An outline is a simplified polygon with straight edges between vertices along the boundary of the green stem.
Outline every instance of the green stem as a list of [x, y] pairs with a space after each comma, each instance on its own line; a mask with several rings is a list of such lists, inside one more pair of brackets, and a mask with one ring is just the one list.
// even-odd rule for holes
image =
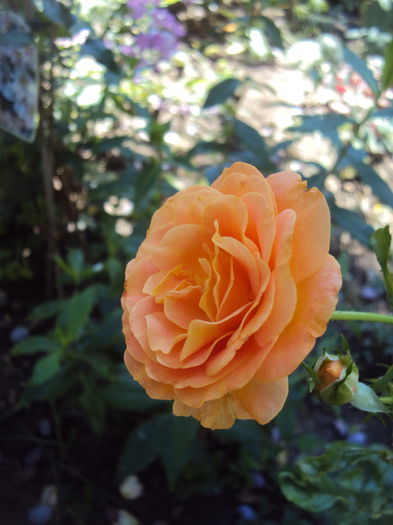
[[366, 312], [350, 311], [335, 311], [332, 316], [331, 320], [356, 321], [376, 322], [380, 322], [384, 323], [393, 324], [393, 315], [382, 314]]

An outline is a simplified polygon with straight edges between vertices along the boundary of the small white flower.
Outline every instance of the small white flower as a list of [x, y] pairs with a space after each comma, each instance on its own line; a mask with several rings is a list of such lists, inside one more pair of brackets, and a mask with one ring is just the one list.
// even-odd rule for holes
[[44, 488], [41, 495], [40, 502], [41, 505], [48, 505], [53, 507], [56, 506], [58, 499], [58, 493], [57, 489], [55, 485], [48, 485], [44, 487]]
[[120, 493], [125, 499], [132, 500], [137, 499], [141, 495], [143, 491], [143, 487], [140, 482], [137, 476], [131, 475], [124, 479], [119, 488]]
[[132, 515], [126, 511], [124, 510], [119, 510], [118, 513], [117, 520], [111, 525], [138, 525], [139, 523], [137, 519]]

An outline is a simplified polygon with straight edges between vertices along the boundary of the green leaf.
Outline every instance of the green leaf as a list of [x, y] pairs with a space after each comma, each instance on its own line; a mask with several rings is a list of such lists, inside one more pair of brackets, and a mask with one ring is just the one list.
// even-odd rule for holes
[[386, 108], [378, 109], [374, 111], [370, 114], [369, 119], [378, 118], [393, 118], [393, 107], [388, 107]]
[[386, 90], [393, 85], [393, 40], [386, 46], [385, 51], [384, 60], [384, 64], [381, 77], [381, 82], [382, 90]]
[[229, 78], [220, 82], [212, 87], [209, 92], [203, 106], [204, 109], [212, 107], [216, 105], [221, 104], [234, 95], [236, 90], [241, 83], [238, 79], [234, 78]]
[[126, 410], [132, 412], [145, 413], [150, 410], [166, 406], [168, 402], [150, 398], [145, 391], [129, 374], [123, 367], [113, 381], [110, 384], [102, 387], [100, 393], [100, 398], [112, 407], [121, 410]]
[[178, 417], [166, 414], [161, 417], [161, 424], [162, 428], [161, 432], [162, 440], [158, 452], [164, 467], [166, 473], [170, 488], [173, 489], [176, 480], [183, 467], [188, 463], [192, 456], [194, 443], [199, 427], [199, 423], [193, 418]]
[[106, 314], [105, 313], [103, 321], [92, 331], [84, 342], [84, 348], [89, 351], [108, 350], [112, 352], [116, 349], [123, 349], [124, 343], [124, 338], [121, 329], [121, 322], [122, 312], [121, 308], [117, 308]]
[[84, 266], [84, 256], [81, 250], [77, 249], [73, 249], [68, 253], [67, 260], [73, 278], [75, 283], [78, 285], [82, 278]]
[[49, 301], [38, 306], [33, 309], [29, 315], [29, 319], [34, 320], [41, 320], [48, 319], [55, 316], [59, 314], [63, 307], [64, 302], [59, 300], [52, 300], [54, 301]]
[[383, 392], [385, 389], [390, 387], [390, 386], [393, 382], [393, 365], [391, 365], [383, 376], [373, 381], [372, 386], [374, 391], [378, 392], [379, 393]]
[[230, 429], [224, 430], [216, 430], [214, 435], [219, 437], [225, 441], [234, 441], [242, 444], [248, 446], [255, 443], [260, 447], [261, 443], [266, 440], [269, 440], [269, 437], [260, 425], [254, 421], [250, 420], [236, 420], [235, 424]]
[[187, 156], [191, 158], [196, 155], [204, 154], [213, 152], [214, 153], [219, 152], [217, 153], [222, 153], [225, 149], [225, 145], [221, 143], [214, 141], [198, 141], [192, 149], [188, 151]]
[[390, 251], [391, 243], [392, 238], [388, 226], [386, 226], [375, 231], [371, 238], [371, 242], [378, 261], [383, 271], [387, 268], [388, 260]]
[[33, 402], [39, 402], [53, 400], [63, 398], [71, 391], [74, 393], [80, 388], [80, 382], [77, 374], [72, 372], [65, 362], [50, 379], [39, 385], [34, 385], [29, 382], [26, 385], [22, 395], [22, 400], [28, 403]]
[[56, 0], [43, 0], [43, 10], [46, 17], [53, 22], [62, 27], [68, 29], [73, 23], [75, 18], [64, 4]]
[[59, 350], [60, 348], [59, 344], [55, 341], [46, 337], [34, 336], [26, 339], [14, 346], [10, 353], [13, 355], [25, 355], [34, 354], [42, 352], [54, 352]]
[[54, 258], [55, 261], [58, 266], [67, 274], [71, 273], [70, 272], [68, 267], [66, 263], [63, 259], [63, 258], [58, 255], [55, 255]]
[[258, 157], [262, 157], [265, 158], [268, 154], [268, 150], [266, 144], [264, 140], [257, 130], [245, 123], [235, 118], [234, 127], [235, 133], [238, 139], [244, 146]]
[[333, 199], [329, 197], [328, 202], [334, 224], [335, 224], [342, 229], [350, 233], [352, 237], [356, 239], [365, 246], [369, 248], [370, 242], [370, 237], [374, 231], [372, 227], [366, 223], [362, 217], [357, 213], [351, 210], [345, 209], [337, 206]]
[[175, 482], [182, 469], [191, 458], [193, 451], [193, 446], [199, 426], [198, 422], [191, 418], [176, 417], [170, 414], [162, 414], [139, 426], [130, 434], [119, 460], [118, 474], [120, 479], [128, 475], [145, 469], [158, 455], [162, 461], [170, 487], [173, 488]]
[[347, 47], [343, 46], [343, 52], [345, 61], [359, 74], [368, 85], [375, 96], [379, 95], [379, 89], [378, 84], [372, 72], [367, 66], [366, 62], [357, 55]]
[[387, 205], [393, 208], [393, 193], [389, 186], [370, 165], [366, 164], [362, 162], [354, 162], [354, 167], [362, 181], [369, 186], [370, 186], [374, 193], [379, 199], [382, 203]]
[[282, 490], [287, 499], [302, 508], [311, 512], [324, 512], [329, 511], [329, 523], [353, 523], [354, 508], [358, 510], [355, 516], [363, 518], [357, 523], [367, 523], [376, 517], [388, 516], [392, 514], [391, 492], [393, 488], [393, 467], [389, 464], [390, 450], [377, 444], [366, 447], [344, 442], [338, 442], [328, 445], [323, 455], [306, 457], [297, 461], [295, 467], [290, 471], [284, 471], [279, 476], [279, 483]]
[[224, 442], [232, 442], [239, 443], [249, 457], [251, 456], [260, 462], [262, 456], [273, 446], [271, 441], [270, 432], [254, 421], [250, 420], [237, 420], [231, 428], [226, 430], [216, 430], [213, 437], [217, 437]]
[[64, 307], [58, 319], [57, 327], [64, 337], [66, 343], [70, 343], [76, 340], [79, 336], [90, 315], [96, 296], [96, 290], [93, 285], [82, 292], [76, 293], [68, 300], [64, 302]]
[[364, 383], [359, 382], [356, 390], [355, 395], [351, 403], [355, 407], [366, 412], [377, 413], [386, 412], [386, 410], [376, 394], [373, 389]]
[[81, 56], [87, 55], [92, 57], [98, 62], [102, 64], [107, 67], [111, 71], [117, 71], [118, 68], [111, 50], [107, 48], [101, 40], [97, 38], [89, 37], [86, 41], [82, 46], [80, 52]]
[[341, 141], [338, 134], [338, 128], [345, 124], [353, 124], [354, 120], [351, 118], [340, 114], [330, 113], [319, 115], [301, 115], [301, 124], [289, 128], [290, 131], [301, 133], [309, 133], [318, 132], [330, 140], [334, 146], [340, 145]]
[[81, 385], [83, 389], [82, 393], [78, 396], [78, 400], [81, 406], [88, 416], [89, 423], [92, 425], [93, 430], [97, 433], [101, 433], [104, 427], [106, 411], [106, 406], [101, 402], [100, 393], [101, 386], [90, 373], [88, 376], [84, 377]]
[[311, 490], [298, 483], [297, 475], [289, 472], [284, 472], [280, 474], [279, 479], [281, 489], [285, 497], [290, 501], [296, 505], [311, 512], [321, 512], [331, 508], [336, 503], [336, 497], [332, 495], [320, 493]]
[[366, 152], [362, 149], [356, 149], [352, 145], [346, 146], [346, 153], [341, 159], [340, 158], [336, 167], [336, 175], [342, 170], [346, 168], [354, 165], [354, 163], [363, 162], [366, 156]]
[[156, 417], [136, 427], [130, 434], [124, 446], [119, 458], [117, 472], [117, 478], [120, 480], [127, 476], [138, 472], [148, 467], [157, 456], [159, 444], [161, 437], [157, 432], [158, 428], [157, 417]]
[[388, 226], [386, 226], [375, 231], [371, 238], [371, 243], [382, 271], [388, 302], [393, 308], [393, 273], [389, 271], [388, 265], [391, 243], [392, 238]]
[[135, 205], [138, 207], [143, 206], [144, 200], [150, 193], [154, 188], [157, 181], [159, 177], [161, 169], [161, 165], [157, 162], [152, 162], [152, 164], [144, 169], [138, 176], [134, 188], [134, 197]]
[[30, 385], [36, 386], [42, 384], [52, 378], [58, 371], [60, 367], [61, 352], [54, 352], [56, 353], [51, 353], [42, 358], [37, 361], [33, 369], [32, 375], [28, 383]]
[[266, 36], [271, 46], [276, 47], [281, 49], [283, 48], [283, 44], [282, 40], [281, 33], [274, 21], [269, 18], [265, 16], [260, 15], [259, 18], [263, 21], [265, 28], [264, 26]]

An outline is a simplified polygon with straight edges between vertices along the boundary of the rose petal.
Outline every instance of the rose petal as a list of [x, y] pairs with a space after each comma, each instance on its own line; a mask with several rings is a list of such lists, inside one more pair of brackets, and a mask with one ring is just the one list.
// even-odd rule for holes
[[187, 224], [201, 224], [201, 220], [203, 212], [209, 203], [220, 197], [220, 193], [211, 187], [195, 186], [191, 186], [174, 195], [167, 200], [164, 205], [153, 214], [149, 230], [151, 232], [165, 224], [174, 222], [176, 225]]
[[178, 225], [191, 224], [201, 224], [202, 220], [202, 213], [206, 205], [221, 194], [210, 187], [192, 186], [176, 194], [168, 199], [163, 206], [154, 213], [151, 222], [146, 238], [141, 245], [138, 251], [138, 256], [149, 254], [152, 247], [156, 246], [170, 229]]
[[261, 424], [266, 424], [272, 420], [281, 410], [284, 404], [288, 394], [288, 380], [287, 377], [270, 382], [261, 382], [256, 377], [241, 389], [232, 393], [232, 396], [249, 415], [248, 419], [254, 419]]
[[124, 354], [124, 359], [127, 369], [134, 379], [143, 386], [150, 397], [154, 399], [170, 400], [174, 398], [172, 385], [157, 382], [148, 377], [145, 371], [144, 365], [142, 365], [138, 362], [126, 351]]
[[250, 292], [254, 297], [256, 295], [261, 285], [259, 267], [258, 262], [254, 254], [243, 244], [236, 239], [229, 237], [223, 237], [218, 233], [216, 232], [213, 237], [213, 241], [216, 245], [236, 259], [243, 267], [247, 273], [249, 280]]
[[182, 350], [181, 359], [185, 359], [195, 352], [203, 347], [210, 342], [224, 333], [227, 333], [232, 330], [237, 326], [239, 319], [247, 305], [243, 306], [224, 319], [214, 322], [195, 319], [190, 323], [188, 330], [187, 339]]
[[330, 213], [324, 196], [316, 187], [306, 191], [307, 185], [298, 174], [291, 172], [282, 172], [270, 175], [267, 179], [275, 194], [278, 212], [287, 209], [293, 209], [296, 214], [296, 222], [294, 232], [292, 261], [291, 268], [295, 281], [299, 282], [316, 272], [322, 265], [328, 252], [330, 240]]
[[229, 194], [239, 196], [249, 193], [259, 193], [266, 196], [272, 210], [275, 209], [274, 195], [267, 181], [259, 171], [255, 167], [245, 163], [237, 162], [228, 168], [225, 168], [223, 172], [213, 183], [211, 187], [219, 191], [224, 194]]
[[161, 311], [161, 306], [156, 304], [152, 297], [146, 296], [135, 305], [130, 314], [130, 327], [133, 334], [143, 349], [146, 351], [150, 349], [147, 337], [146, 326], [146, 316], [149, 314]]
[[195, 352], [185, 359], [181, 361], [180, 357], [183, 346], [183, 344], [177, 344], [168, 355], [160, 352], [156, 353], [157, 362], [169, 368], [179, 368], [184, 369], [198, 367], [206, 362], [211, 354], [215, 349], [218, 346], [225, 344], [225, 340], [227, 340], [231, 333], [231, 332], [223, 334], [208, 345]]
[[251, 380], [265, 358], [271, 346], [259, 347], [251, 337], [238, 351], [231, 362], [215, 376], [207, 376], [201, 368], [194, 374], [183, 378], [174, 384], [175, 387], [176, 397], [186, 404], [195, 408], [201, 407], [204, 402], [221, 397], [234, 390], [241, 388]]
[[269, 260], [276, 230], [275, 217], [275, 211], [270, 200], [270, 196], [258, 193], [249, 193], [242, 196], [242, 200], [246, 204], [248, 212], [248, 222], [246, 234], [258, 245], [263, 258], [267, 263]]
[[197, 319], [207, 321], [207, 317], [204, 311], [199, 306], [201, 295], [201, 288], [198, 286], [188, 286], [186, 288], [169, 292], [164, 299], [164, 312], [166, 317], [171, 321], [183, 329], [187, 330], [190, 324]]
[[291, 273], [290, 264], [292, 252], [292, 243], [294, 227], [296, 216], [292, 210], [285, 210], [277, 216], [277, 232], [274, 244], [272, 260], [273, 258], [275, 268], [271, 275], [275, 283], [275, 293], [273, 305], [269, 316], [256, 335], [257, 342], [261, 345], [274, 342], [285, 327], [289, 323], [293, 316], [295, 311], [297, 299], [297, 292], [294, 280]]
[[151, 255], [154, 263], [158, 269], [168, 271], [181, 264], [184, 272], [188, 272], [191, 278], [194, 278], [202, 273], [198, 258], [202, 258], [206, 255], [204, 245], [211, 239], [201, 225], [191, 224], [183, 224], [173, 228], [166, 233], [159, 244], [151, 247]]
[[144, 297], [142, 290], [145, 282], [153, 273], [157, 272], [157, 268], [154, 264], [150, 256], [144, 258], [131, 260], [127, 265], [126, 270], [126, 275], [124, 291], [121, 302], [123, 309], [130, 311], [137, 301]]
[[277, 341], [271, 349], [258, 373], [260, 378], [266, 381], [273, 380], [287, 376], [292, 373], [312, 349], [316, 338], [323, 334], [326, 329], [326, 325], [334, 311], [338, 298], [338, 292], [341, 286], [341, 275], [340, 268], [337, 262], [332, 256], [328, 255], [324, 264], [316, 273], [298, 285], [298, 300], [296, 310], [292, 320], [282, 333]]
[[218, 222], [220, 235], [233, 237], [243, 242], [248, 220], [247, 208], [244, 203], [240, 198], [233, 195], [219, 195], [219, 196], [204, 209], [202, 215], [202, 224], [205, 230], [213, 231], [215, 221]]
[[201, 425], [206, 428], [215, 429], [227, 429], [233, 426], [235, 420], [234, 405], [232, 398], [228, 395], [216, 400], [204, 403], [201, 408], [196, 409], [188, 406], [178, 400], [175, 400], [173, 406], [173, 413], [178, 416], [191, 416], [200, 421]]
[[125, 312], [122, 319], [123, 325], [123, 332], [125, 337], [126, 343], [126, 350], [135, 361], [142, 364], [146, 363], [147, 359], [147, 354], [142, 348], [140, 344], [131, 331], [130, 324], [128, 319], [129, 315]]
[[[269, 315], [273, 306], [275, 285], [274, 281], [268, 288], [257, 308], [252, 307], [244, 316], [237, 330], [233, 333], [229, 339], [225, 350], [218, 353], [209, 359], [206, 368], [206, 373], [211, 376], [218, 374], [233, 360], [237, 352], [262, 325]], [[264, 346], [257, 341], [258, 348]]]
[[216, 319], [219, 320], [226, 317], [249, 302], [250, 298], [248, 277], [246, 272], [239, 262], [222, 250], [216, 247], [218, 252], [217, 256], [213, 262], [214, 273], [216, 277], [216, 282], [213, 289], [213, 297], [217, 306]]
[[205, 402], [200, 408], [193, 408], [176, 399], [173, 405], [173, 413], [178, 416], [191, 416], [199, 420], [202, 426], [212, 429], [228, 429], [233, 425], [236, 419], [254, 419], [261, 424], [267, 424], [279, 413], [283, 406], [288, 394], [288, 380], [286, 378], [271, 382], [264, 383], [257, 380], [253, 380], [247, 385], [241, 389], [215, 400]]
[[157, 272], [149, 277], [146, 281], [143, 287], [143, 293], [154, 296], [157, 303], [162, 303], [165, 296], [168, 292], [176, 288], [184, 278], [181, 264], [180, 264], [168, 271], [163, 271]]
[[209, 261], [206, 259], [199, 259], [199, 262], [206, 276], [205, 281], [203, 285], [203, 291], [198, 305], [203, 311], [206, 315], [209, 320], [213, 321], [217, 320], [217, 304], [215, 300], [213, 293], [213, 289], [215, 285], [216, 276]]
[[170, 322], [163, 312], [155, 312], [157, 313], [152, 313], [145, 316], [146, 323], [147, 339], [151, 350], [155, 352], [159, 351], [168, 354], [177, 343], [185, 339], [187, 335], [184, 331], [175, 324]]

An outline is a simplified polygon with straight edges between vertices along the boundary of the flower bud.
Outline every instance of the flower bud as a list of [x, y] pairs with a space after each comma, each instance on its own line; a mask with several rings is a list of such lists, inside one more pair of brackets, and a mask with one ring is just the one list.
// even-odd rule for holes
[[314, 387], [314, 391], [321, 400], [329, 404], [337, 405], [341, 405], [352, 401], [354, 397], [357, 388], [359, 375], [357, 366], [349, 355], [332, 355], [325, 352], [317, 361], [314, 366], [314, 370], [317, 380]]

